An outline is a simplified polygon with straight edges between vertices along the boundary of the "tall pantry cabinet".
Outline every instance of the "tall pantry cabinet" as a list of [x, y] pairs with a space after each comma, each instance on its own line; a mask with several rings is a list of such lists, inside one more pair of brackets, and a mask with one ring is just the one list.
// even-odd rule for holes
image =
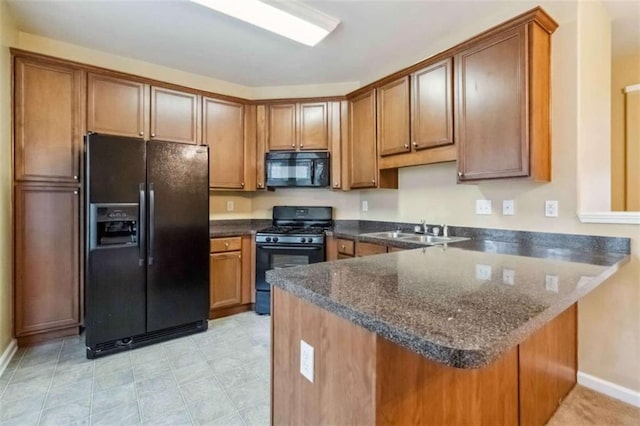
[[15, 335], [20, 345], [78, 333], [81, 320], [81, 199], [82, 139], [85, 132], [86, 75], [83, 70], [56, 61], [14, 56], [14, 164], [13, 171], [14, 213]]

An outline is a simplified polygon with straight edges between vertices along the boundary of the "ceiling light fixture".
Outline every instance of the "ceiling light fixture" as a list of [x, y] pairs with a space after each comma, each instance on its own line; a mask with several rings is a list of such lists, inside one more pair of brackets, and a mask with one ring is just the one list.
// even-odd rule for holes
[[276, 1], [277, 7], [257, 0], [190, 0], [193, 2], [241, 20], [309, 46], [314, 46], [336, 28], [340, 21], [298, 1]]

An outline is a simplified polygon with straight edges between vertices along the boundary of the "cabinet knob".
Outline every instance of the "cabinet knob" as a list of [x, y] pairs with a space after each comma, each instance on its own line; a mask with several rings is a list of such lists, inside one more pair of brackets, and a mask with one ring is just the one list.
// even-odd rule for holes
[[74, 195], [78, 195], [78, 191], [74, 191], [74, 193], [73, 191]]
[[338, 182], [334, 182], [334, 187], [338, 187], [339, 185], [339, 183]]
[[375, 184], [376, 182], [375, 178], [374, 180], [373, 178], [372, 183]]
[[412, 145], [415, 147], [418, 147], [418, 143], [414, 141], [413, 143], [412, 141]]
[[225, 242], [224, 244], [227, 249], [229, 246], [229, 242]]
[[345, 245], [341, 245], [341, 249], [344, 250], [346, 249]]
[[409, 144], [404, 144], [405, 149], [409, 149]]
[[258, 187], [261, 188], [263, 187], [263, 184], [262, 183], [258, 183]]
[[458, 177], [463, 177], [463, 173], [462, 172], [458, 172]]
[[242, 181], [241, 186], [244, 187], [245, 185], [244, 181], [243, 183]]
[[243, 257], [240, 255], [238, 255], [238, 258], [240, 259]]
[[73, 178], [74, 180], [78, 180], [78, 176], [76, 175], [74, 175]]
[[300, 148], [303, 148], [305, 146], [302, 144], [300, 144]]
[[144, 132], [142, 131], [140, 132], [139, 133], [140, 136], [144, 136]]
[[149, 136], [154, 137], [156, 136], [155, 133], [153, 133]]

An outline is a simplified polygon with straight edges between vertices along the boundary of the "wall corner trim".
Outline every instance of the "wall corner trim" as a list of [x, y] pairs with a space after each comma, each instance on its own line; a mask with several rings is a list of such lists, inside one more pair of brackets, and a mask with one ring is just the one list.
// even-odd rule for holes
[[579, 212], [578, 217], [582, 223], [617, 224], [633, 224], [640, 225], [640, 212]]
[[637, 407], [640, 407], [640, 392], [629, 389], [608, 381], [599, 378], [580, 371], [577, 372], [577, 380], [578, 384], [608, 396], [619, 400]]
[[0, 357], [0, 375], [1, 377], [6, 368], [11, 360], [15, 354], [18, 348], [16, 339], [12, 339]]

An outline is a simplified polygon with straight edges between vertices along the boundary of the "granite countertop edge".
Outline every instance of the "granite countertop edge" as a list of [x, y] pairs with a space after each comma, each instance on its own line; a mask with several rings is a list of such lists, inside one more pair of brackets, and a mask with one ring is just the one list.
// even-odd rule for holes
[[626, 256], [609, 267], [578, 290], [532, 318], [526, 323], [503, 336], [500, 340], [491, 342], [485, 347], [471, 349], [450, 347], [411, 333], [363, 312], [358, 311], [334, 301], [324, 296], [277, 276], [277, 271], [267, 271], [267, 281], [273, 285], [355, 324], [362, 327], [426, 358], [450, 367], [465, 369], [473, 369], [485, 367], [493, 362], [512, 348], [521, 343], [530, 336], [598, 286], [616, 272], [619, 268], [630, 260], [630, 256]]

